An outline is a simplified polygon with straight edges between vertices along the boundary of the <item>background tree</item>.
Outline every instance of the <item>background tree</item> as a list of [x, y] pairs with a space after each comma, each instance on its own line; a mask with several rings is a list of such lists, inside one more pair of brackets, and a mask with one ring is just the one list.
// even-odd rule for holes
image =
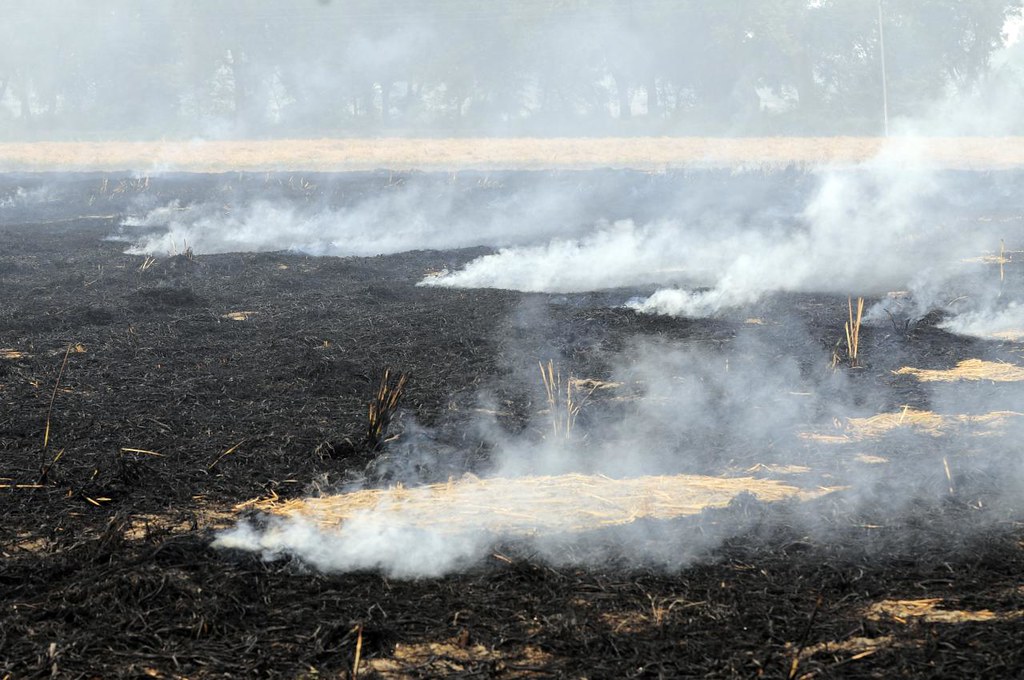
[[[877, 0], [492, 0], [217, 0], [98, 0], [90, 2], [0, 0], [0, 138], [80, 137], [271, 136], [435, 134], [878, 134], [881, 129], [881, 70]], [[942, 100], [1019, 92], [1021, 72], [1002, 67], [996, 87], [990, 61], [1002, 51], [1005, 20], [1021, 11], [1022, 0], [883, 0], [891, 115], [918, 118]]]

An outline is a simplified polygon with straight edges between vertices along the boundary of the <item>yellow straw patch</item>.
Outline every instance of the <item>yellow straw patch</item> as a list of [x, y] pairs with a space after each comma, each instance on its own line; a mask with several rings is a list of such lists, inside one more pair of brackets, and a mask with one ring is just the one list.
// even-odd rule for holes
[[819, 432], [800, 433], [801, 438], [828, 443], [841, 443], [876, 438], [897, 430], [909, 430], [941, 437], [953, 428], [974, 427], [980, 430], [975, 434], [994, 434], [1011, 419], [1024, 416], [1024, 413], [1009, 411], [996, 411], [978, 415], [962, 414], [942, 414], [914, 409], [908, 407], [896, 412], [880, 414], [865, 418], [850, 418], [838, 423], [841, 429], [839, 434]]
[[354, 516], [371, 512], [379, 519], [409, 526], [452, 532], [480, 530], [526, 535], [542, 532], [577, 532], [627, 524], [642, 519], [669, 519], [698, 514], [704, 509], [725, 507], [738, 494], [749, 493], [766, 502], [795, 498], [803, 500], [818, 497], [837, 489], [829, 488], [803, 489], [777, 481], [744, 477], [715, 477], [695, 475], [656, 476], [616, 479], [594, 475], [569, 474], [565, 475], [482, 479], [468, 475], [457, 481], [420, 487], [363, 490], [344, 494], [287, 501], [267, 501], [245, 504], [245, 509], [257, 509], [271, 514], [312, 521], [326, 528], [337, 527]]
[[999, 614], [986, 609], [976, 610], [945, 609], [940, 607], [944, 601], [940, 598], [929, 598], [916, 600], [884, 600], [869, 606], [865, 612], [865, 617], [875, 621], [888, 619], [903, 623], [913, 620], [917, 620], [929, 623], [951, 623], [1005, 621], [1019, 619], [1024, 613], [1014, 612]]
[[905, 367], [893, 372], [898, 375], [910, 375], [923, 382], [951, 382], [964, 380], [973, 381], [986, 380], [1000, 382], [1024, 381], [1024, 368], [1016, 365], [1003, 362], [990, 362], [977, 359], [969, 359], [958, 363], [955, 368], [946, 370], [934, 370]]

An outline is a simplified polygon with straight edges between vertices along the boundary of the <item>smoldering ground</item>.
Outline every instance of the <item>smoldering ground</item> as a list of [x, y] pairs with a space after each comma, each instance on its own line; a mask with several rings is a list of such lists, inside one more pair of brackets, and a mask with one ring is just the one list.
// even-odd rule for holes
[[[844, 523], [869, 510], [879, 522], [896, 523], [953, 499], [993, 510], [977, 526], [1001, 522], [1021, 485], [1009, 442], [1019, 426], [1015, 414], [999, 420], [1004, 434], [986, 438], [984, 455], [975, 455], [977, 430], [989, 421], [968, 397], [959, 403], [942, 393], [942, 438], [900, 420], [884, 379], [898, 369], [909, 329], [929, 314], [944, 316], [940, 327], [963, 333], [1004, 333], [1016, 326], [1021, 280], [1012, 264], [1016, 221], [980, 222], [981, 212], [1020, 210], [1007, 175], [950, 172], [915, 163], [914, 145], [896, 147], [864, 166], [782, 174], [750, 172], [729, 176], [629, 177], [610, 184], [560, 175], [558, 190], [531, 181], [482, 204], [464, 200], [457, 187], [414, 179], [381, 195], [358, 197], [339, 207], [319, 200], [314, 189], [305, 203], [243, 201], [229, 211], [207, 204], [159, 207], [123, 224], [122, 236], [136, 239], [135, 253], [164, 252], [179, 239], [202, 252], [283, 249], [315, 254], [360, 254], [476, 246], [500, 248], [456, 270], [432, 273], [420, 282], [426, 287], [491, 287], [564, 294], [567, 305], [594, 290], [636, 291], [675, 283], [626, 304], [636, 312], [688, 317], [718, 316], [752, 326], [730, 339], [728, 351], [667, 343], [639, 344], [603, 356], [600, 382], [613, 388], [570, 387], [571, 360], [547, 353], [561, 367], [554, 394], [545, 405], [536, 373], [529, 402], [540, 412], [523, 436], [485, 419], [463, 423], [491, 453], [491, 467], [476, 471], [496, 479], [520, 480], [574, 474], [598, 474], [620, 479], [691, 474], [736, 476], [750, 469], [798, 470], [793, 493], [841, 487]], [[404, 507], [400, 492], [382, 492], [377, 504], [328, 529], [309, 519], [268, 517], [262, 530], [246, 523], [216, 539], [220, 546], [293, 554], [327, 570], [379, 569], [401, 577], [437, 575], [475, 565], [498, 543], [511, 541], [554, 563], [594, 564], [627, 554], [634, 562], [680, 568], [749, 526], [749, 515], [714, 521], [715, 530], [678, 532], [673, 524], [642, 522], [578, 539], [563, 531], [511, 532], [486, 517], [453, 533], [446, 525], [451, 505]], [[865, 347], [876, 380], [848, 376], [841, 323], [832, 338], [811, 337], [779, 300], [791, 293], [831, 294], [838, 309], [846, 295], [869, 297], [864, 332], [878, 344]], [[421, 486], [428, 457], [408, 443], [391, 461], [390, 483]], [[816, 518], [818, 503], [792, 501], [786, 520], [812, 534], [831, 529]], [[897, 418], [897, 426], [874, 440], [846, 432], [842, 425], [888, 414]], [[546, 355], [512, 351], [518, 362], [508, 368], [518, 386], [530, 385], [529, 367]], [[1012, 383], [991, 400], [994, 411], [1012, 411], [1018, 395]], [[915, 409], [932, 404], [932, 385], [918, 386]], [[544, 510], [510, 502], [507, 512], [527, 516]], [[545, 329], [544, 319], [525, 313], [521, 328]], [[589, 202], [610, 187], [626, 201]], [[468, 188], [476, 200], [491, 190], [486, 180]], [[558, 343], [540, 338], [527, 343], [558, 352]], [[497, 409], [481, 394], [480, 411]], [[1006, 353], [988, 349], [1000, 361]]]
[[[752, 322], [727, 351], [666, 343], [602, 350], [599, 336], [584, 345], [601, 356], [597, 372], [574, 366], [564, 339], [587, 334], [582, 327], [549, 337], [550, 323], [527, 304], [509, 327], [520, 347], [507, 347], [509, 380], [537, 412], [548, 410], [535, 362], [553, 359], [566, 379], [594, 377], [614, 388], [578, 392], [584, 400], [573, 437], [554, 437], [549, 414], [536, 415], [525, 436], [506, 430], [499, 415], [456, 424], [471, 433], [469, 446], [491, 450], [491, 465], [474, 473], [521, 480], [550, 475], [601, 474], [625, 479], [683, 474], [738, 475], [759, 465], [809, 473], [759, 472], [817, 487], [841, 486], [846, 519], [873, 508], [881, 521], [899, 522], [952, 499], [963, 499], [992, 479], [982, 506], [1013, 497], [1016, 469], [993, 437], [993, 457], [968, 455], [978, 423], [957, 416], [986, 415], [966, 404], [942, 404], [954, 425], [941, 439], [902, 425], [878, 442], [825, 445], [816, 435], [847, 436], [833, 423], [897, 413], [906, 402], [886, 391], [886, 377], [910, 351], [898, 341], [937, 309], [948, 328], [981, 335], [1015, 330], [1019, 282], [1012, 236], [1020, 206], [1013, 189], [1015, 172], [972, 173], [929, 169], [909, 173], [897, 163], [882, 160], [853, 169], [666, 173], [461, 173], [457, 176], [373, 175], [384, 191], [333, 191], [329, 177], [245, 176], [220, 179], [221, 202], [214, 195], [169, 202], [143, 194], [126, 208], [134, 213], [115, 234], [143, 252], [161, 255], [186, 246], [201, 252], [281, 250], [336, 256], [472, 245], [501, 250], [423, 280], [443, 287], [488, 261], [494, 278], [469, 285], [559, 292], [552, 300], [584, 310], [646, 299], [659, 284], [676, 283], [671, 292], [724, 303], [706, 311], [729, 324]], [[326, 569], [378, 569], [405, 576], [445, 573], [475, 565], [497, 542], [510, 541], [554, 563], [596, 564], [630, 555], [638, 562], [678, 567], [706, 554], [727, 537], [749, 528], [749, 512], [702, 526], [696, 534], [674, 533], [680, 524], [640, 522], [578, 542], [557, 533], [525, 537], [482, 526], [454, 537], [416, 523], [407, 522], [400, 504], [383, 498], [387, 511], [364, 513], [325, 535], [316, 523], [268, 520], [267, 530], [235, 533], [236, 544], [269, 553], [292, 552]], [[864, 356], [880, 377], [879, 385], [830, 368], [843, 336], [841, 314], [830, 337], [813, 336], [787, 307], [788, 294], [827, 291], [837, 312], [845, 312], [845, 294], [869, 296]], [[413, 485], [462, 472], [449, 454], [438, 455], [429, 433], [421, 447], [410, 435], [389, 450], [389, 481]], [[789, 522], [811, 533], [830, 524], [815, 519], [821, 504], [795, 501]], [[930, 409], [932, 385], [912, 389], [914, 409]], [[499, 413], [504, 406], [490, 391], [479, 394], [477, 409]], [[1012, 396], [992, 405], [992, 411], [1013, 410]], [[992, 527], [995, 515], [984, 514], [977, 524]], [[509, 285], [529, 276], [537, 285]], [[995, 361], [1013, 358], [992, 348]], [[899, 288], [910, 294], [882, 295]]]
[[[1015, 676], [1022, 667], [1019, 383], [1020, 345], [1010, 338], [1020, 316], [1019, 174], [1011, 170], [905, 175], [876, 167], [786, 171], [549, 174], [554, 207], [534, 175], [416, 177], [300, 175], [0, 177], [0, 484], [5, 522], [0, 527], [0, 676], [531, 675], [606, 677]], [[365, 136], [508, 134], [883, 134], [883, 97], [889, 94], [890, 129], [949, 91], [960, 97], [1019, 91], [1020, 72], [986, 69], [1019, 2], [513, 2], [293, 2], [68, 2], [0, 3], [0, 137], [9, 140]], [[364, 430], [367, 402], [384, 367], [411, 372], [401, 414], [383, 449], [333, 446]], [[348, 491], [383, 502], [329, 525], [275, 520], [286, 503], [337, 502]], [[209, 548], [210, 532], [233, 520], [235, 504], [265, 512], [241, 538], [256, 552], [300, 557], [273, 563]], [[430, 274], [456, 276], [473, 260], [503, 252], [533, 254], [472, 284], [538, 291], [416, 286]], [[1021, 107], [1011, 97], [988, 99], [1000, 120], [952, 111], [962, 132], [1019, 133]], [[634, 309], [661, 289], [693, 296], [710, 316], [646, 314]], [[869, 298], [856, 361], [846, 348], [847, 296]], [[900, 236], [872, 246], [873, 219], [891, 220]], [[538, 374], [550, 359], [558, 388], [552, 400]], [[880, 67], [882, 29], [889, 47], [887, 94]], [[689, 260], [675, 234], [701, 245]], [[464, 250], [401, 252], [433, 243]], [[53, 149], [26, 158], [75, 160]], [[964, 247], [954, 223], [979, 235]]]
[[[4, 576], [6, 647], [12, 672], [52, 672], [47, 647], [56, 639], [59, 669], [97, 673], [96, 648], [115, 649], [102, 670], [114, 675], [145, 648], [143, 665], [177, 673], [333, 670], [351, 669], [358, 624], [364, 625], [363, 658], [381, 664], [410, 645], [429, 646], [470, 630], [469, 652], [527, 638], [549, 647], [575, 673], [629, 675], [637, 657], [662, 659], [669, 676], [699, 668], [756, 670], [751, 657], [786, 675], [819, 598], [825, 598], [808, 644], [831, 646], [801, 660], [801, 669], [830, 667], [849, 635], [894, 636], [894, 645], [847, 664], [874, 674], [907, 668], [927, 673], [937, 663], [989, 666], [1016, 660], [1019, 555], [1013, 456], [985, 468], [1014, 421], [996, 412], [1017, 409], [1014, 383], [960, 379], [946, 383], [890, 372], [905, 367], [947, 371], [969, 357], [1020, 365], [1019, 345], [954, 336], [936, 327], [936, 314], [895, 329], [889, 320], [862, 328], [860, 368], [830, 367], [847, 316], [846, 295], [770, 294], [755, 305], [707, 320], [645, 315], [615, 306], [635, 292], [552, 294], [414, 287], [423, 273], [471, 259], [480, 251], [424, 251], [374, 258], [312, 257], [287, 253], [244, 253], [163, 258], [123, 255], [124, 245], [102, 241], [118, 220], [50, 223], [46, 215], [35, 222], [4, 226], [1, 254], [3, 345], [28, 356], [0, 359], [0, 445], [6, 449], [2, 483], [33, 483], [62, 447], [45, 489], [5, 489]], [[363, 432], [368, 402], [384, 367], [411, 372], [396, 439], [383, 452], [413, 501], [422, 487], [444, 502], [446, 486], [485, 493], [484, 504], [516, 499], [528, 488], [550, 509], [524, 521], [564, 521], [595, 509], [601, 519], [677, 510], [681, 498], [716, 501], [706, 512], [667, 519], [657, 516], [585, 533], [514, 533], [450, 535], [462, 520], [509, 519], [467, 501], [447, 506], [470, 514], [437, 521], [438, 511], [399, 513], [411, 526], [389, 528], [384, 511], [335, 551], [363, 573], [323, 572], [312, 556], [261, 563], [259, 554], [208, 549], [211, 529], [233, 521], [233, 505], [278, 494], [279, 502], [330, 498], [368, 458], [317, 448]], [[595, 436], [557, 448], [537, 363], [551, 359], [564, 376], [623, 385], [596, 389], [577, 416], [576, 434], [603, 433], [641, 409], [671, 453], [662, 456], [625, 436], [621, 456], [586, 457], [603, 443]], [[768, 413], [751, 435], [714, 436], [695, 424], [692, 447], [668, 405], [639, 399], [672, 394], [675, 383], [719, 415]], [[263, 186], [265, 176], [153, 179], [141, 194], [184, 203], [237, 195], [241, 183]], [[959, 624], [869, 618], [879, 600], [941, 598], [938, 615], [990, 610], [995, 619]], [[396, 550], [432, 541], [451, 544], [446, 578], [398, 581], [381, 572], [408, 568], [417, 552]], [[104, 178], [50, 178], [54, 191], [103, 216], [135, 188], [90, 200]], [[733, 492], [757, 483], [816, 490], [853, 479], [861, 486], [812, 499], [757, 500]], [[55, 401], [49, 451], [40, 453], [47, 404], [70, 339], [86, 350], [72, 352]], [[980, 193], [961, 213], [1007, 225], [1014, 211]], [[739, 393], [718, 397], [733, 371], [769, 386], [751, 394], [768, 407], [757, 410]], [[355, 196], [387, 182], [387, 174], [336, 178]], [[502, 440], [520, 444], [522, 469], [495, 467]], [[781, 423], [816, 423], [772, 444], [773, 411], [783, 405]], [[611, 477], [638, 451], [651, 472], [640, 478]], [[387, 529], [395, 537], [390, 552], [352, 554]], [[546, 448], [567, 451], [562, 466], [545, 467], [529, 453]], [[837, 403], [837, 424], [807, 404]], [[982, 278], [1000, 279], [997, 264], [975, 263]], [[630, 372], [631, 356], [643, 352], [651, 370]], [[387, 482], [358, 485], [362, 493], [386, 493]], [[631, 500], [637, 488], [648, 488], [646, 507]], [[959, 452], [943, 444], [951, 435], [965, 440]], [[242, 321], [224, 317], [241, 309], [256, 312]], [[81, 626], [103, 610], [105, 626]], [[1016, 280], [1013, 262], [1005, 266], [1008, 287]], [[118, 453], [122, 446], [165, 454]], [[597, 507], [594, 495], [623, 505]], [[711, 497], [710, 480], [728, 492]]]
[[[912, 524], [946, 506], [972, 507], [965, 525], [942, 526], [949, 547], [969, 541], [970, 535], [1002, 524], [1014, 516], [1016, 500], [1024, 487], [1024, 470], [1015, 455], [1024, 416], [1012, 410], [1024, 394], [1017, 383], [981, 388], [917, 385], [916, 407], [894, 404], [885, 376], [900, 366], [899, 337], [879, 337], [865, 354], [870, 371], [831, 368], [828, 349], [801, 327], [799, 318], [777, 318], [768, 329], [755, 324], [740, 330], [717, 350], [671, 341], [639, 340], [603, 359], [601, 393], [584, 380], [573, 394], [581, 405], [570, 429], [557, 426], [567, 416], [567, 404], [546, 402], [546, 408], [539, 408], [525, 432], [511, 435], [493, 416], [481, 415], [472, 427], [493, 453], [488, 467], [475, 471], [504, 491], [500, 507], [492, 507], [480, 495], [475, 478], [455, 478], [447, 486], [422, 487], [424, 451], [403, 450], [407, 465], [393, 460], [391, 483], [401, 482], [404, 488], [380, 491], [371, 505], [332, 522], [329, 515], [270, 515], [219, 535], [216, 545], [262, 552], [267, 558], [289, 553], [325, 571], [378, 569], [400, 578], [436, 576], [476, 566], [500, 545], [556, 565], [596, 566], [596, 564], [677, 569], [706, 558], [728, 537], [752, 531], [770, 531], [775, 523], [824, 543], [833, 543], [853, 526], [872, 521], [878, 527]], [[751, 476], [786, 483], [791, 500], [765, 505], [742, 493], [724, 510], [719, 504], [695, 516], [682, 512], [672, 520], [652, 516], [635, 498], [623, 500], [604, 528], [588, 514], [600, 514], [588, 504], [588, 491], [551, 489], [576, 509], [559, 508], [557, 518], [551, 518], [552, 496], [520, 493], [516, 486], [537, 487], [581, 474], [625, 483], [698, 474], [706, 479]], [[927, 529], [888, 539], [885, 548], [905, 550], [936, 539]], [[538, 407], [545, 406], [542, 382], [536, 373], [532, 398]], [[579, 378], [562, 357], [563, 380]], [[938, 414], [923, 422], [916, 414], [927, 408]], [[888, 418], [880, 429], [865, 424]], [[531, 382], [528, 370], [521, 375], [521, 385]]]

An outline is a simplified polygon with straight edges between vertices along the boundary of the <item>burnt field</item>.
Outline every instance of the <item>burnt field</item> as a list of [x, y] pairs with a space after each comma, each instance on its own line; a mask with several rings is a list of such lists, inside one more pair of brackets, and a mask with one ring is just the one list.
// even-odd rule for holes
[[[29, 174], [0, 178], [0, 677], [894, 677], [1014, 677], [1024, 670], [1024, 461], [1024, 376], [1019, 172], [938, 172], [910, 186], [885, 174], [869, 181], [790, 168], [768, 171], [413, 173], [163, 175]], [[303, 510], [302, 498], [335, 502], [328, 510]]]

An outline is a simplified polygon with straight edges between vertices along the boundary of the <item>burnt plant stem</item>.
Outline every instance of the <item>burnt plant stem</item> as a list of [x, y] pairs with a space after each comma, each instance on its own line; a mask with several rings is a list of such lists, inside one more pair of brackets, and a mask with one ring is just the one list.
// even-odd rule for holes
[[62, 363], [57, 376], [48, 406], [45, 423], [43, 450], [45, 451], [48, 445], [50, 436], [52, 410], [62, 377], [67, 365], [69, 357], [73, 344], [69, 344], [65, 352]]
[[407, 381], [407, 374], [401, 373], [396, 382], [392, 386], [390, 369], [385, 369], [378, 390], [369, 405], [368, 414], [368, 428], [366, 434], [366, 441], [371, 449], [377, 450], [385, 439], [388, 428], [396, 412]]

